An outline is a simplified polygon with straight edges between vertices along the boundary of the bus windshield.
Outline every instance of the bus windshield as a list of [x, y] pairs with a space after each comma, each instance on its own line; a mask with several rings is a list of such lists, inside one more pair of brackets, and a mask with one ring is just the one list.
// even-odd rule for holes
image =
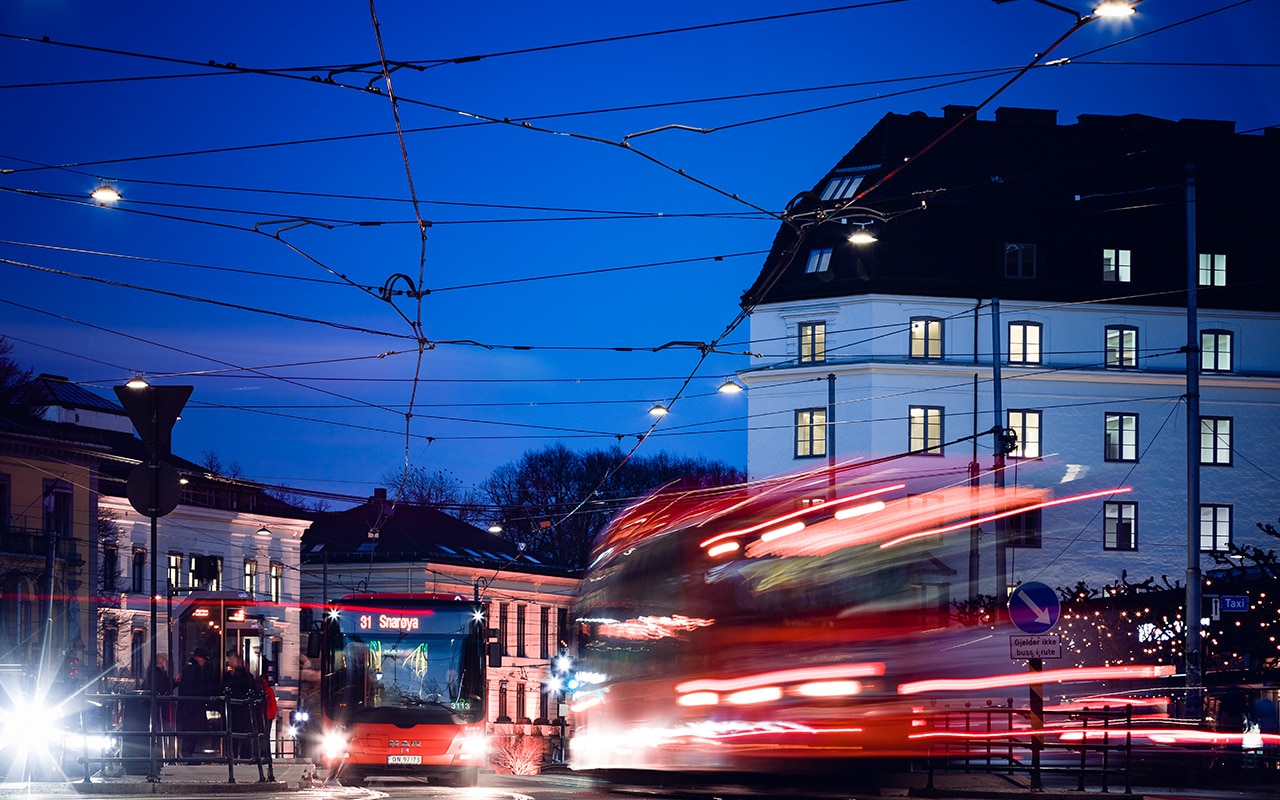
[[347, 600], [332, 608], [329, 617], [328, 690], [325, 701], [327, 715], [347, 722], [446, 723], [472, 722], [484, 718], [483, 677], [484, 628], [480, 608], [472, 603], [402, 599], [381, 599], [362, 602]]

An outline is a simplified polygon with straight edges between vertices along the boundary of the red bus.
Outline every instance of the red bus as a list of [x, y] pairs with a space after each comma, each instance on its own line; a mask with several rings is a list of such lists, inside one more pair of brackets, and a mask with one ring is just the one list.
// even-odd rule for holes
[[967, 598], [971, 526], [990, 532], [994, 521], [1087, 496], [1057, 499], [1042, 489], [970, 489], [962, 470], [956, 476], [936, 467], [932, 475], [907, 475], [905, 469], [856, 474], [821, 471], [730, 489], [658, 492], [615, 517], [596, 542], [574, 613], [580, 629], [575, 690], [571, 702], [571, 766], [631, 782], [633, 771], [793, 773], [843, 769], [850, 758], [906, 758], [927, 752], [930, 703], [974, 692], [1012, 693], [1027, 670], [1010, 659], [1008, 620], [966, 628], [952, 623], [951, 600]]
[[486, 756], [485, 664], [487, 633], [482, 604], [453, 595], [413, 594], [358, 594], [327, 604], [321, 632], [308, 645], [321, 658], [321, 758], [332, 776], [347, 784], [359, 784], [372, 775], [410, 775], [460, 786], [474, 786]]

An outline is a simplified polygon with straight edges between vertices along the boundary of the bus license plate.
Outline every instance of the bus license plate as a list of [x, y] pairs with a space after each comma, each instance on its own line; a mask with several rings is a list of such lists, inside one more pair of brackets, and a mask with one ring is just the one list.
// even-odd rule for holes
[[419, 755], [387, 755], [387, 763], [390, 765], [421, 765], [423, 758]]

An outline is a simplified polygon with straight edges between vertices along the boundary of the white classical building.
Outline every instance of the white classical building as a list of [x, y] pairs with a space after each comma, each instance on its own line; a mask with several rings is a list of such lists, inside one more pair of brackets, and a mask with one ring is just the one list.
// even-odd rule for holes
[[[742, 299], [751, 316], [752, 351], [763, 355], [739, 376], [749, 390], [749, 473], [753, 479], [827, 465], [887, 461], [863, 468], [965, 485], [974, 459], [987, 486], [995, 480], [995, 427], [1015, 433], [1001, 481], [1087, 498], [1010, 520], [1004, 588], [996, 584], [994, 525], [984, 526], [976, 583], [986, 595], [1033, 578], [1061, 588], [1083, 581], [1096, 589], [1120, 579], [1185, 581], [1191, 538], [1206, 570], [1235, 545], [1275, 546], [1256, 527], [1280, 514], [1280, 294], [1270, 229], [1280, 209], [1273, 187], [1280, 176], [1280, 136], [1238, 134], [1231, 122], [1090, 116], [1059, 126], [1055, 111], [1001, 108], [992, 120], [969, 119], [943, 135], [972, 108], [948, 107], [942, 116], [887, 115], [813, 188], [798, 195], [757, 280]], [[1195, 460], [1188, 464], [1188, 394], [1197, 379], [1199, 408], [1191, 432]], [[1188, 329], [1188, 273], [1195, 288], [1194, 330]], [[1199, 504], [1188, 526], [1189, 485], [1199, 485]], [[853, 243], [850, 232], [871, 232], [876, 241]], [[1199, 371], [1188, 382], [1188, 348]]]
[[214, 669], [220, 674], [226, 650], [240, 650], [253, 674], [273, 677], [282, 720], [298, 705], [300, 661], [300, 543], [310, 515], [268, 494], [257, 484], [213, 475], [197, 464], [173, 455], [165, 457], [182, 478], [181, 496], [175, 509], [157, 519], [153, 553], [151, 518], [138, 512], [126, 497], [127, 476], [149, 456], [120, 405], [59, 376], [40, 375], [25, 388], [24, 396], [63, 437], [80, 442], [100, 462], [90, 497], [92, 513], [87, 573], [88, 614], [92, 627], [81, 673], [98, 691], [127, 692], [141, 690], [151, 660], [152, 562], [156, 565], [156, 652], [168, 655], [170, 676], [176, 678], [194, 647], [202, 646], [215, 654]]

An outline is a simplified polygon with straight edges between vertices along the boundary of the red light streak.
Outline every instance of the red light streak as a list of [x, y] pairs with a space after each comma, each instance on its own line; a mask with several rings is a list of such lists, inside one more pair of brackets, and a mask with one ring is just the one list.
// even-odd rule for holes
[[934, 679], [906, 683], [898, 685], [898, 693], [905, 695], [932, 692], [981, 690], [1046, 683], [1116, 679], [1136, 679], [1166, 677], [1176, 673], [1176, 668], [1171, 665], [1154, 666], [1134, 666], [1066, 668], [1039, 672], [1023, 672], [969, 679]]
[[1131, 487], [1118, 487], [1090, 493], [1052, 500], [1020, 507], [981, 517], [965, 520], [941, 527], [906, 535], [880, 544], [880, 550], [918, 539], [937, 535], [1017, 515], [1029, 511], [1106, 496], [1132, 492]]
[[746, 535], [803, 515], [817, 513], [874, 496], [906, 488], [906, 484], [899, 483], [894, 485], [879, 488], [790, 512], [747, 527], [722, 533], [703, 541], [700, 546], [704, 548], [723, 539]]
[[698, 679], [677, 684], [675, 688], [678, 693], [701, 691], [730, 692], [761, 686], [797, 682], [806, 682], [847, 678], [860, 678], [884, 675], [885, 664], [872, 662], [837, 665], [808, 667], [762, 673], [731, 679]]

